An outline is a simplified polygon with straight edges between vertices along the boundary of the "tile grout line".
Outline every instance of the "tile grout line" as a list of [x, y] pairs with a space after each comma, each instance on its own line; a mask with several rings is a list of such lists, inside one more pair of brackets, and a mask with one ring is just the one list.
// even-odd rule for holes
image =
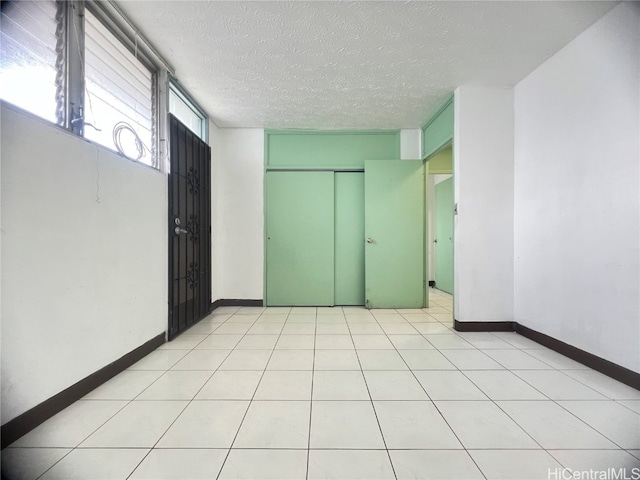
[[[488, 401], [492, 403], [510, 419], [515, 424], [534, 442], [539, 445], [540, 449], [544, 450], [544, 448], [536, 439], [532, 437], [530, 433], [526, 430], [518, 423], [506, 412], [497, 404], [496, 400], [492, 399], [486, 392], [477, 385], [466, 375], [464, 370], [458, 369], [458, 371], [483, 393], [487, 396], [488, 400], [481, 400], [484, 401]], [[511, 371], [505, 367], [501, 364], [498, 364], [506, 371]], [[500, 370], [488, 370], [491, 371], [502, 371]]]
[[313, 391], [315, 372], [315, 364], [316, 342], [317, 337], [318, 317], [318, 311], [316, 307], [316, 312], [314, 324], [314, 339], [313, 348], [311, 382], [310, 402], [309, 423], [309, 429], [308, 434], [306, 467], [305, 478], [308, 480], [309, 476], [310, 453], [311, 447], [310, 449], [313, 408]]
[[[227, 355], [217, 368], [213, 370], [207, 379], [184, 407], [154, 444], [126, 478], [130, 478], [154, 449], [171, 428], [175, 424], [185, 411], [193, 402], [198, 394], [210, 380], [224, 362], [235, 349], [235, 345], [227, 354]], [[190, 351], [168, 368], [166, 369], [164, 374], [159, 377], [135, 397], [131, 402], [132, 402], [167, 373], [185, 357], [196, 350], [199, 345], [212, 335], [213, 335], [215, 331], [230, 320], [241, 309], [238, 309], [227, 318], [221, 322], [207, 335], [202, 340], [192, 347]], [[236, 345], [244, 338], [244, 334], [236, 343]], [[255, 324], [260, 315], [258, 316], [251, 325]], [[196, 371], [194, 370], [185, 370], [188, 371]], [[175, 401], [173, 400], [164, 400], [167, 401]]]
[[[472, 384], [487, 397], [488, 400], [480, 400], [483, 401], [490, 401], [502, 412], [530, 438], [541, 448], [534, 451], [540, 451], [538, 450], [546, 451], [542, 445], [525, 429], [517, 422], [505, 411], [497, 403], [497, 401], [492, 398], [478, 385], [470, 378], [467, 376], [463, 370], [459, 370], [462, 375]], [[474, 462], [478, 467], [484, 476], [484, 473], [471, 454], [469, 453], [467, 448], [465, 446], [465, 449]], [[513, 374], [512, 372], [501, 364], [500, 364], [504, 369], [504, 370]], [[492, 371], [502, 371], [500, 370], [489, 370]], [[542, 392], [538, 392], [545, 396]], [[478, 449], [470, 449], [473, 450], [480, 450]]]
[[[446, 424], [455, 436], [458, 441], [461, 445], [468, 456], [481, 474], [486, 480], [487, 477], [483, 470], [472, 455], [470, 453], [468, 448], [464, 444], [461, 440], [458, 435], [455, 431], [451, 426], [443, 414], [434, 401], [430, 396], [413, 371], [410, 367], [410, 370], [427, 395], [430, 399], [432, 403]], [[460, 369], [447, 358], [452, 364], [456, 369], [459, 372], [466, 378], [467, 378], [463, 371]], [[478, 351], [482, 351], [482, 349], [468, 342]], [[436, 350], [441, 353], [439, 348], [433, 345]], [[482, 393], [486, 395], [486, 393], [482, 390], [476, 386]], [[461, 338], [466, 341], [463, 336], [459, 338]], [[454, 312], [451, 312], [452, 317]], [[426, 337], [424, 338], [429, 341]]]
[[[188, 400], [185, 406], [160, 436], [146, 454], [129, 474], [127, 480], [131, 477], [171, 428], [185, 412], [188, 407], [192, 404], [196, 397], [204, 387], [211, 379], [219, 369], [219, 368], [235, 349], [235, 347], [229, 351], [217, 368], [213, 370], [211, 374], [200, 387], [190, 400]], [[216, 326], [212, 332], [194, 346], [185, 356], [185, 357], [196, 350], [196, 348], [217, 330], [236, 314], [240, 310], [238, 309], [222, 322]], [[166, 375], [180, 360], [179, 360], [168, 368], [165, 372]], [[143, 390], [136, 398], [149, 388], [154, 382]], [[253, 321], [252, 326], [256, 322], [260, 315]], [[164, 375], [163, 373], [156, 381]], [[238, 343], [242, 340], [243, 336], [238, 342]]]
[[[551, 401], [582, 423], [586, 425], [597, 433], [605, 438], [622, 450], [625, 449], [602, 432], [582, 419], [566, 408], [559, 402], [564, 401], [576, 401], [611, 402], [618, 403], [613, 399], [609, 398], [592, 388], [578, 381], [577, 382], [599, 394], [605, 396], [605, 399], [554, 399], [540, 390], [528, 381], [521, 377], [511, 370], [508, 370], [518, 378], [547, 398], [547, 400], [537, 400], [540, 401]], [[574, 379], [561, 370], [551, 366], [551, 370], [546, 369], [544, 370], [535, 370], [538, 371], [556, 371], [570, 378]], [[528, 372], [533, 370], [524, 370]], [[501, 400], [505, 402], [510, 400]]]
[[[486, 479], [486, 475], [469, 452], [469, 450], [460, 439], [458, 435], [449, 423], [435, 402], [431, 398], [428, 393], [415, 374], [415, 373], [390, 339], [388, 339], [394, 347], [399, 356], [401, 357], [416, 380], [444, 421], [455, 436], [467, 454], [481, 473]], [[521, 426], [507, 414], [508, 417], [528, 436], [537, 444], [542, 448], [542, 446]], [[468, 378], [460, 368], [452, 362], [445, 356], [450, 363], [456, 368], [449, 371], [457, 371], [462, 374], [466, 378]], [[487, 395], [488, 400], [495, 404], [498, 408], [506, 414], [494, 400]], [[471, 345], [475, 348], [467, 350], [475, 351], [476, 350], [485, 353], [481, 351], [483, 350]], [[433, 345], [436, 350], [437, 351], [444, 356], [441, 351], [437, 346]], [[486, 395], [487, 394], [474, 383], [474, 384], [480, 391]], [[507, 370], [504, 366], [500, 364], [505, 370]]]
[[[586, 425], [594, 431], [615, 445], [621, 450], [627, 450], [614, 440], [604, 433], [597, 429], [597, 428], [579, 417], [574, 413], [565, 407], [559, 402], [564, 401], [585, 401], [583, 400], [551, 400], [555, 403], [561, 408], [582, 423]], [[614, 402], [612, 399], [608, 399], [606, 400], [599, 400], [601, 401]], [[638, 419], [640, 423], [640, 415]]]
[[[466, 447], [449, 423], [428, 393], [426, 389], [419, 380], [411, 367], [403, 357], [398, 349], [385, 332], [385, 336], [387, 336], [387, 340], [392, 344], [396, 352], [403, 361], [422, 390], [423, 390], [429, 401], [433, 406], [447, 426], [451, 431], [468, 456], [486, 480], [487, 477], [471, 455]], [[430, 344], [438, 351], [439, 351], [436, 346], [431, 344], [428, 339], [424, 339]], [[375, 320], [379, 323], [378, 319], [374, 316]], [[422, 334], [418, 332], [423, 338]], [[457, 368], [453, 363], [452, 365]], [[391, 458], [389, 452], [389, 457]]]
[[[476, 350], [480, 351], [491, 358], [503, 368], [498, 370], [492, 369], [473, 370], [476, 371], [507, 371], [511, 374], [536, 391], [543, 395], [544, 399], [536, 400], [531, 400], [523, 399], [522, 401], [552, 402], [559, 406], [565, 412], [574, 417], [582, 424], [586, 425], [600, 436], [609, 440], [612, 444], [612, 448], [600, 448], [597, 450], [624, 452], [629, 455], [633, 456], [630, 451], [620, 446], [614, 441], [587, 422], [574, 414], [560, 403], [562, 399], [555, 400], [544, 394], [537, 388], [515, 373], [519, 369], [512, 369], [506, 368], [504, 363], [499, 362], [488, 355], [485, 350], [495, 350], [490, 348], [485, 349], [469, 343], [473, 348], [463, 350]], [[242, 339], [249, 335], [249, 331], [266, 311], [264, 308], [262, 312], [252, 323], [249, 328], [236, 343], [236, 344], [227, 354], [218, 367], [214, 370], [195, 395], [187, 403], [183, 409], [151, 448], [147, 447], [123, 447], [119, 446], [109, 447], [95, 447], [102, 450], [126, 448], [130, 450], [148, 450], [142, 459], [132, 471], [127, 478], [131, 477], [148, 456], [156, 447], [159, 442], [173, 425], [183, 414], [186, 408], [194, 402], [198, 401], [195, 397], [211, 379], [215, 373], [219, 371], [220, 367], [232, 352], [245, 351], [250, 351], [256, 349], [245, 349], [239, 350], [236, 348]], [[210, 336], [222, 325], [236, 314], [237, 312], [223, 322], [217, 325], [214, 330], [207, 335], [185, 354], [174, 362], [164, 370], [159, 370], [163, 373], [146, 387], [131, 400], [126, 401], [120, 408], [76, 445], [69, 450], [66, 454], [47, 469], [39, 478], [43, 476], [71, 453], [75, 450], [83, 450], [80, 445], [128, 406], [166, 374], [170, 372], [172, 368], [190, 353], [194, 352], [198, 346]], [[576, 401], [585, 402], [605, 402], [614, 403], [621, 406], [630, 411], [637, 414], [638, 412], [620, 402], [625, 399], [616, 399], [604, 394], [576, 378], [574, 378], [562, 369], [547, 364], [551, 368], [545, 369], [525, 369], [525, 371], [537, 371], [546, 372], [557, 371], [589, 389], [605, 397], [601, 399], [589, 399], [585, 400], [575, 399]], [[318, 311], [316, 308], [316, 319], [314, 325], [314, 340], [311, 373], [311, 389], [308, 444], [307, 449], [307, 468], [306, 477], [309, 478], [310, 452], [311, 426], [313, 402], [313, 394], [315, 375], [315, 361], [317, 350], [318, 320]], [[471, 449], [471, 451], [482, 450], [511, 450], [544, 451], [549, 457], [559, 464], [564, 465], [552, 454], [556, 450], [567, 450], [558, 448], [554, 449], [546, 449], [539, 444], [528, 432], [505, 411], [496, 403], [499, 401], [488, 396], [488, 400], [482, 400], [493, 402], [500, 410], [504, 414], [532, 439], [540, 448], [526, 448], [512, 449], [508, 448], [484, 449]], [[360, 350], [355, 347], [354, 335], [351, 331], [350, 324], [346, 321], [351, 341], [355, 353], [360, 367], [360, 372], [364, 380], [369, 396], [388, 457], [395, 475], [395, 469], [384, 436], [374, 403], [359, 356]], [[238, 428], [231, 446], [228, 449], [225, 457], [219, 468], [218, 477], [220, 477], [223, 468], [227, 460], [251, 405], [255, 401], [255, 396], [271, 361], [276, 349], [274, 345], [263, 369], [260, 378]], [[391, 341], [390, 336], [394, 335], [381, 328], [386, 339], [392, 344], [395, 351], [399, 355], [427, 396], [428, 400], [437, 408], [434, 401], [416, 376], [416, 372], [409, 366], [407, 362], [401, 354], [394, 342]], [[513, 349], [521, 352], [545, 364], [546, 362], [537, 358], [521, 347], [512, 344], [496, 335], [493, 335], [498, 339], [511, 345]], [[454, 364], [455, 370], [442, 370], [445, 371], [459, 371], [472, 384], [482, 392], [484, 391], [468, 376], [469, 370], [462, 370]], [[286, 318], [276, 340], [276, 345], [283, 334], [287, 322]], [[484, 474], [470, 454], [470, 450], [463, 446], [464, 450], [470, 457], [484, 477]], [[410, 334], [419, 336], [430, 343], [423, 333], [419, 332]], [[94, 400], [86, 400], [92, 402], [106, 401], [109, 399], [96, 399]], [[265, 447], [256, 447], [238, 450], [248, 450], [261, 449]], [[371, 315], [379, 327], [382, 326], [376, 317]], [[338, 450], [364, 450], [355, 448], [344, 448]], [[396, 311], [402, 318], [413, 326], [401, 313]], [[335, 448], [320, 448], [319, 450], [335, 450]], [[454, 435], [458, 438], [455, 432], [444, 419]], [[519, 400], [509, 400], [507, 399], [503, 402], [516, 402]], [[440, 349], [432, 345], [437, 352], [442, 353]], [[198, 448], [191, 448], [185, 447], [186, 450], [195, 450]], [[301, 450], [295, 448], [291, 449], [283, 448], [283, 450]], [[397, 450], [419, 450], [421, 449], [399, 449]], [[448, 450], [446, 449], [424, 449], [427, 450]], [[342, 315], [346, 319], [346, 315], [343, 309]], [[450, 449], [454, 451], [461, 451], [457, 449]], [[377, 450], [375, 449], [363, 449], [366, 450]], [[285, 316], [289, 318], [290, 313]], [[361, 349], [366, 351], [372, 349]], [[62, 447], [51, 447], [54, 448], [64, 448]], [[209, 449], [203, 446], [202, 449]], [[365, 334], [355, 334], [358, 335], [367, 335]], [[438, 410], [441, 416], [443, 414]], [[575, 449], [579, 451], [584, 449]], [[443, 324], [439, 320], [438, 323]]]
[[[640, 413], [629, 406], [624, 404], [625, 403], [620, 403], [623, 402], [634, 401], [634, 399], [628, 400], [630, 399], [612, 399], [615, 403], [625, 408], [630, 411], [639, 415], [640, 415]], [[640, 404], [640, 400], [638, 400], [639, 402]]]
[[[103, 422], [94, 429], [73, 447], [71, 447], [67, 453], [47, 469], [47, 470], [37, 477], [37, 480], [41, 478], [65, 458], [76, 450], [84, 450], [79, 446], [88, 439], [117, 415], [134, 402], [137, 397], [165, 374], [162, 374], [146, 387], [132, 399], [124, 400], [98, 399], [93, 400], [89, 399], [83, 401], [97, 402], [100, 401], [121, 401], [125, 402], [123, 405]], [[120, 447], [92, 447], [98, 449], [118, 448]], [[127, 477], [128, 478], [139, 465], [138, 464]], [[82, 398], [73, 403], [74, 405], [83, 400]], [[141, 449], [146, 449], [149, 447], [135, 447]], [[34, 448], [52, 448], [50, 447], [31, 447]], [[69, 448], [67, 447], [52, 447], [55, 448]], [[143, 458], [143, 461], [147, 456], [149, 452]]]
[[[360, 359], [351, 331], [351, 330], [349, 325], [347, 321], [347, 327], [349, 330], [351, 339], [358, 362], [360, 366], [360, 371], [364, 381], [369, 396], [369, 400], [375, 416], [377, 425], [381, 435], [386, 453], [395, 479], [397, 480], [397, 474], [389, 451], [381, 424], [375, 406], [363, 368]], [[369, 312], [369, 313], [380, 327], [379, 323], [373, 314]], [[346, 322], [346, 315], [345, 320]]]
[[[285, 321], [280, 331], [266, 363], [253, 393], [252, 397], [249, 401], [243, 416], [239, 424], [236, 432], [223, 461], [220, 466], [216, 479], [218, 480], [222, 472], [235, 443], [250, 408], [255, 398], [257, 392], [270, 362], [285, 325], [286, 325], [292, 309], [290, 309], [286, 316]], [[257, 317], [259, 318], [263, 315], [267, 308], [265, 306], [263, 312]], [[232, 351], [236, 351], [237, 344]]]
[[[546, 398], [547, 399], [531, 400], [519, 400], [521, 401], [528, 401], [551, 402], [557, 405], [593, 430], [597, 433], [605, 438], [618, 447], [623, 450], [618, 444], [589, 424], [581, 419], [561, 405], [558, 400], [552, 398], [543, 392], [525, 379], [516, 374], [514, 370], [520, 371], [520, 369], [510, 369], [501, 364], [505, 369], [507, 371], [512, 374]], [[540, 446], [542, 451], [544, 451], [560, 464], [563, 465], [556, 457], [552, 455], [550, 451], [537, 441], [528, 431], [497, 403], [497, 401], [487, 395], [490, 400], [512, 421], [530, 437], [534, 442]], [[564, 374], [562, 371], [550, 365], [548, 365], [551, 369], [525, 369], [525, 371], [557, 371]], [[465, 377], [479, 389], [484, 392], [477, 384], [462, 371], [461, 372]], [[516, 346], [516, 350], [525, 353], [522, 348]], [[513, 402], [518, 400], [499, 400], [504, 402], [509, 401]]]
[[[65, 458], [77, 449], [80, 449], [80, 445], [94, 434], [128, 406], [133, 403], [138, 396], [165, 374], [163, 373], [137, 395], [133, 399], [127, 400], [94, 399], [96, 400], [88, 399], [84, 401], [124, 401], [125, 403], [107, 419], [99, 425], [73, 447], [70, 448], [68, 452], [40, 475], [36, 479], [41, 478]], [[181, 358], [176, 360], [169, 368], [170, 369], [181, 360], [185, 356], [189, 353], [185, 353]], [[127, 477], [128, 478], [138, 468], [139, 464], [138, 464]], [[82, 398], [73, 403], [74, 405], [83, 400]], [[33, 447], [36, 448], [48, 448], [46, 447]], [[65, 447], [52, 447], [55, 448], [67, 448]], [[143, 449], [148, 447], [139, 447]], [[142, 462], [149, 452], [141, 461]], [[154, 351], [158, 351], [157, 347]], [[163, 371], [165, 372], [169, 370], [168, 369]], [[123, 371], [130, 370], [127, 369]]]

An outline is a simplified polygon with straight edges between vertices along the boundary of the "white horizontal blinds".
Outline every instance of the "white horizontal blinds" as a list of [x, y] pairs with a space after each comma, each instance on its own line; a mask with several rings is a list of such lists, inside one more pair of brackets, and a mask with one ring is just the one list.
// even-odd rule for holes
[[[151, 156], [152, 144], [152, 72], [147, 68], [88, 10], [85, 13], [85, 121], [97, 127], [85, 126], [84, 137], [111, 148], [117, 148], [114, 144], [114, 127], [122, 122], [126, 123], [138, 136], [144, 146], [144, 156], [138, 160], [151, 166], [154, 162]], [[134, 136], [130, 131], [126, 131], [120, 138], [122, 149], [126, 155], [134, 159], [139, 156]]]
[[169, 111], [182, 123], [195, 133], [198, 137], [203, 138], [203, 118], [171, 88], [169, 98]]
[[5, 100], [52, 122], [56, 122], [56, 50], [56, 14], [57, 8], [55, 0], [41, 0], [39, 1], [5, 1], [1, 2], [0, 31], [0, 47], [1, 57], [0, 80], [0, 97]]

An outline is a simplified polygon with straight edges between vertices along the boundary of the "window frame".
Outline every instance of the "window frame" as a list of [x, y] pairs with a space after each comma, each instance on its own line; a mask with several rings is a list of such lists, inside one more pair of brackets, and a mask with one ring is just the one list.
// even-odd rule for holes
[[[167, 148], [168, 138], [167, 122], [161, 112], [168, 112], [168, 93], [167, 82], [169, 73], [173, 73], [173, 69], [160, 55], [140, 33], [138, 29], [131, 23], [117, 6], [110, 2], [101, 2], [77, 0], [119, 41], [124, 48], [134, 55], [141, 64], [151, 72], [152, 78], [151, 97], [152, 101], [151, 130], [151, 143], [150, 147], [152, 158], [152, 167], [164, 172], [168, 172], [168, 152]], [[87, 97], [84, 70], [85, 34], [83, 25], [82, 45], [80, 45], [78, 51], [82, 53], [82, 91], [83, 107], [86, 107]], [[83, 11], [82, 16], [83, 24], [85, 17]], [[80, 135], [85, 138], [83, 130]], [[114, 149], [110, 145], [105, 148]]]
[[[195, 132], [206, 144], [209, 140], [209, 133], [208, 116], [195, 100], [191, 97], [174, 76], [169, 76], [169, 93], [172, 92], [189, 108], [193, 111], [193, 113], [201, 119], [201, 131], [199, 134]], [[168, 113], [171, 113], [168, 108]]]

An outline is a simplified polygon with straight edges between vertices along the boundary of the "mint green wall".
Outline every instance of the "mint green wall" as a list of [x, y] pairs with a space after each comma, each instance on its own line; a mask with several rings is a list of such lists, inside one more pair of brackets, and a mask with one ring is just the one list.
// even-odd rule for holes
[[267, 169], [282, 168], [323, 168], [328, 169], [357, 168], [363, 169], [365, 160], [376, 159], [400, 158], [400, 131], [311, 131], [307, 132], [291, 131], [265, 131], [265, 165]]
[[453, 137], [454, 112], [453, 97], [423, 126], [422, 147], [422, 159], [426, 158], [436, 152], [448, 143], [452, 141]]

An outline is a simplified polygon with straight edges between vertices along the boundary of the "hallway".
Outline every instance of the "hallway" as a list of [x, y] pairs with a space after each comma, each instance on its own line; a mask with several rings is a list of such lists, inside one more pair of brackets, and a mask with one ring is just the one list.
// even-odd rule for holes
[[626, 467], [628, 476], [640, 463], [640, 392], [605, 376], [514, 333], [460, 333], [452, 330], [452, 297], [436, 290], [430, 290], [431, 308], [420, 310], [366, 310], [358, 307], [302, 308], [222, 307], [181, 336], [163, 346], [2, 451], [2, 471], [11, 479], [165, 479], [412, 479], [416, 478], [488, 479], [560, 478], [562, 468], [584, 471]]

